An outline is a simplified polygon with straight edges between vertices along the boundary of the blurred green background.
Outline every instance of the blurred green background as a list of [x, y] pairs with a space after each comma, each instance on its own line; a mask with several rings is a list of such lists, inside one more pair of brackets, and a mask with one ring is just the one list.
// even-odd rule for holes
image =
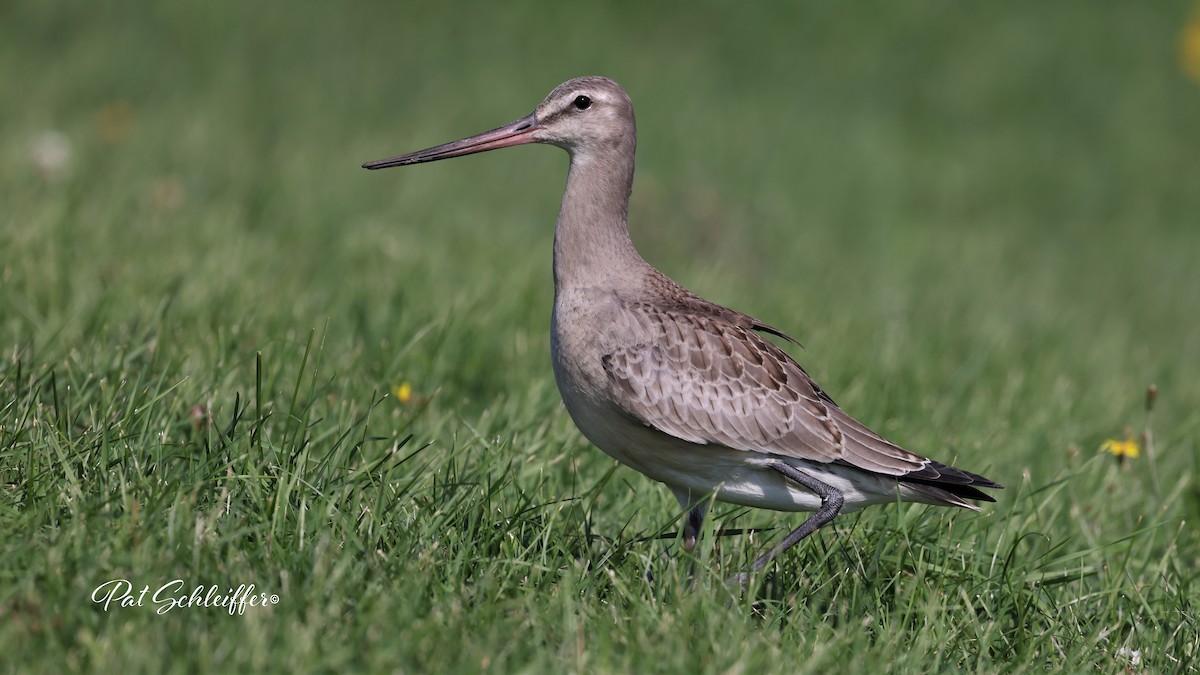
[[[1158, 384], [1157, 456], [1065, 485], [1061, 511], [1033, 518], [1053, 541], [1112, 542], [1153, 521], [1184, 535], [1169, 547], [1184, 568], [1200, 563], [1196, 469], [1200, 448], [1200, 12], [1194, 2], [782, 2], [730, 7], [723, 3], [435, 3], [17, 2], [0, 4], [0, 333], [6, 510], [29, 550], [3, 549], [7, 639], [68, 650], [82, 669], [121, 662], [121, 631], [158, 630], [152, 617], [129, 623], [87, 607], [88, 583], [126, 569], [164, 580], [178, 562], [147, 524], [148, 553], [90, 566], [103, 542], [58, 549], [50, 533], [65, 525], [29, 500], [21, 467], [49, 449], [30, 429], [62, 426], [57, 400], [73, 397], [80, 434], [127, 424], [140, 429], [131, 454], [176, 437], [183, 453], [195, 409], [224, 427], [253, 390], [283, 412], [311, 330], [320, 341], [320, 397], [311, 401], [313, 433], [337, 435], [388, 391], [369, 424], [372, 435], [415, 440], [485, 476], [549, 474], [548, 497], [569, 497], [610, 470], [610, 462], [575, 435], [559, 405], [549, 370], [550, 247], [567, 159], [555, 148], [529, 148], [370, 174], [359, 164], [486, 130], [526, 114], [560, 81], [583, 74], [606, 74], [627, 88], [638, 112], [639, 152], [630, 221], [634, 241], [648, 260], [695, 292], [780, 327], [808, 346], [795, 356], [849, 412], [915, 450], [957, 463], [1009, 485], [992, 517], [1009, 518], [1019, 495], [1051, 485], [1087, 463], [1105, 439], [1141, 432], [1144, 388]], [[623, 468], [595, 506], [600, 529], [673, 527], [674, 505], [665, 492]], [[378, 661], [307, 660], [303, 666], [431, 668], [433, 646]], [[233, 652], [243, 649], [236, 623], [217, 616], [202, 634]], [[282, 667], [270, 647], [250, 639], [260, 660], [200, 662], [191, 666]], [[323, 628], [309, 617], [301, 622], [352, 644], [375, 644], [364, 627]], [[137, 420], [139, 390], [161, 393], [151, 421]], [[57, 583], [30, 571], [56, 559]], [[264, 584], [287, 563], [259, 562]], [[496, 642], [510, 639], [502, 621], [488, 625]], [[689, 667], [734, 667], [720, 655]], [[412, 388], [407, 403], [393, 395], [403, 382]], [[526, 654], [507, 665], [546, 664]]]
[[[156, 307], [165, 289], [179, 283], [179, 302], [233, 324], [253, 312], [301, 331], [330, 319], [348, 342], [400, 337], [399, 310], [438, 318], [446, 309], [417, 299], [493, 304], [497, 288], [532, 305], [502, 325], [539, 334], [545, 321], [550, 235], [566, 160], [549, 149], [529, 149], [396, 173], [365, 174], [358, 163], [479, 131], [524, 114], [556, 83], [582, 73], [604, 73], [625, 84], [637, 106], [641, 138], [632, 233], [648, 258], [704, 295], [763, 315], [817, 345], [828, 325], [886, 340], [892, 324], [920, 314], [938, 322], [915, 338], [926, 343], [948, 330], [979, 332], [976, 349], [995, 341], [1047, 355], [1041, 341], [1076, 333], [1139, 345], [1133, 331], [1172, 336], [1181, 354], [1128, 354], [1138, 382], [1187, 370], [1177, 358], [1194, 358], [1197, 233], [1197, 89], [1180, 64], [1180, 36], [1189, 12], [1187, 3], [961, 6], [957, 3], [866, 3], [849, 10], [787, 2], [748, 12], [701, 4], [641, 8], [619, 4], [519, 3], [434, 9], [420, 3], [337, 8], [314, 2], [271, 8], [219, 3], [17, 3], [3, 9], [4, 144], [6, 298], [18, 306], [4, 315], [8, 342], [29, 342], [31, 325], [69, 323], [66, 316], [107, 301], [106, 323], [120, 324]], [[60, 175], [46, 181], [31, 163], [31, 148], [48, 130], [63, 134], [71, 155]], [[349, 314], [370, 325], [342, 324]]]

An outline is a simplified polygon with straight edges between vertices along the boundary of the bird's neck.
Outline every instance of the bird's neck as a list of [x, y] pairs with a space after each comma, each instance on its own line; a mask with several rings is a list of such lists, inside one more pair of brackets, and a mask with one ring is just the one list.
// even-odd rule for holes
[[557, 223], [554, 244], [554, 274], [556, 290], [591, 286], [614, 287], [633, 282], [647, 266], [634, 248], [628, 230], [627, 217], [634, 167], [632, 147], [620, 147], [606, 153], [572, 152], [570, 169]]

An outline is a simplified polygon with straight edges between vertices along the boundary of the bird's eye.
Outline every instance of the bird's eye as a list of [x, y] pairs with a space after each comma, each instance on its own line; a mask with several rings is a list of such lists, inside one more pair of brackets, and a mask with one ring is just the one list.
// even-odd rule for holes
[[592, 104], [592, 100], [587, 95], [579, 95], [574, 99], [573, 104], [576, 109], [581, 110], [587, 110]]

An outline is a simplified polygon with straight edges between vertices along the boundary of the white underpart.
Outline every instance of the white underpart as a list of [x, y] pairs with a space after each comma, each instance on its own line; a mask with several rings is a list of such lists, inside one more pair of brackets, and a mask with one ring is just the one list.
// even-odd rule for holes
[[667, 485], [685, 508], [715, 496], [718, 501], [753, 507], [795, 512], [815, 512], [821, 505], [820, 497], [769, 467], [772, 463], [783, 462], [840, 491], [845, 499], [841, 513], [852, 512], [871, 505], [892, 503], [898, 500], [935, 503], [891, 477], [872, 474], [846, 466], [820, 463], [758, 452], [738, 450], [716, 445], [698, 445], [677, 439], [618, 414], [602, 414], [597, 406], [584, 404], [570, 387], [564, 387], [564, 402], [576, 425], [593, 444], [621, 463]]

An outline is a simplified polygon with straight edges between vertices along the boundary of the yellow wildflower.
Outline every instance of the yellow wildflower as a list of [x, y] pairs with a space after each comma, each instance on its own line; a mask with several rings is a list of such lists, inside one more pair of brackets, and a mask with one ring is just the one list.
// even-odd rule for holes
[[1137, 458], [1140, 454], [1141, 449], [1137, 441], [1128, 435], [1125, 440], [1108, 439], [1103, 442], [1100, 448], [1102, 452], [1108, 452], [1112, 454], [1122, 461], [1126, 458]]
[[408, 382], [402, 382], [402, 383], [394, 387], [391, 392], [401, 404], [408, 404], [412, 399], [412, 385]]
[[1195, 82], [1200, 83], [1200, 9], [1199, 7], [1185, 25], [1181, 33], [1179, 53], [1180, 66], [1184, 73]]

